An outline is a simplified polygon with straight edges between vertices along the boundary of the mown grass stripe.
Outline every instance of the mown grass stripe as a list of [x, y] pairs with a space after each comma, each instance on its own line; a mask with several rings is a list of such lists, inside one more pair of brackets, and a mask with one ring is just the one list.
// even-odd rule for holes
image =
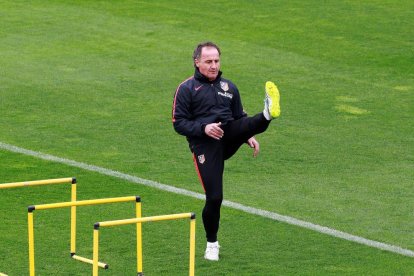
[[[291, 217], [268, 211], [261, 209], [251, 207], [235, 202], [224, 200], [222, 205], [224, 206], [255, 215], [267, 218], [273, 220], [304, 228], [345, 240], [354, 242], [382, 250], [391, 252], [410, 257], [414, 257], [414, 251], [393, 245], [371, 240], [344, 232]], [[120, 172], [109, 169], [72, 160], [38, 152], [26, 149], [5, 143], [0, 142], [0, 149], [22, 154], [49, 161], [60, 163], [109, 176], [114, 177], [161, 190], [173, 193], [187, 196], [199, 199], [205, 199], [205, 195], [200, 193], [194, 192], [149, 180], [141, 178]]]

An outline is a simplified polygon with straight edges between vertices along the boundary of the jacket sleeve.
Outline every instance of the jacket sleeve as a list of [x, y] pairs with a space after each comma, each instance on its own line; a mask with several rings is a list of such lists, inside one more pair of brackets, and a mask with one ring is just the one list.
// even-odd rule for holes
[[176, 132], [187, 137], [202, 137], [204, 134], [204, 126], [200, 122], [193, 120], [193, 116], [191, 112], [191, 92], [189, 88], [185, 86], [180, 85], [176, 91], [174, 98], [172, 114], [172, 118], [173, 126]]
[[234, 97], [232, 103], [232, 110], [233, 118], [237, 120], [243, 117], [245, 117], [248, 115], [244, 112], [243, 108], [239, 91], [235, 85], [234, 88]]

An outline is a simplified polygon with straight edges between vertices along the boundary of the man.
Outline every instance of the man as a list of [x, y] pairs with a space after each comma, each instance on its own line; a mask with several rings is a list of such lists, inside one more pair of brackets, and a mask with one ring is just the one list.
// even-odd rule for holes
[[194, 75], [180, 84], [176, 90], [173, 103], [172, 118], [174, 129], [180, 134], [186, 136], [192, 153], [196, 170], [206, 195], [206, 200], [202, 215], [203, 223], [207, 240], [207, 246], [204, 257], [208, 260], [219, 261], [219, 245], [217, 239], [220, 216], [220, 210], [223, 198], [223, 182], [224, 161], [234, 155], [242, 144], [247, 143], [253, 150], [253, 155], [257, 156], [259, 152], [259, 144], [254, 135], [264, 132], [272, 120], [280, 115], [279, 96], [279, 91], [273, 82], [267, 82], [265, 88], [266, 93], [264, 111], [252, 117], [248, 117], [243, 109], [239, 92], [236, 86], [231, 81], [221, 77], [220, 64], [220, 48], [212, 42], [206, 42], [198, 45], [194, 51], [193, 58], [195, 70]]

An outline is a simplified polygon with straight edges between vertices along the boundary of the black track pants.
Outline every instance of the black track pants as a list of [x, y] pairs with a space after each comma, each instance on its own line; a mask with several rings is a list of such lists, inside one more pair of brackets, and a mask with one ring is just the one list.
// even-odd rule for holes
[[219, 227], [220, 213], [221, 204], [223, 199], [223, 183], [224, 161], [228, 159], [235, 154], [242, 144], [255, 135], [264, 132], [268, 127], [270, 122], [265, 119], [262, 112], [252, 117], [245, 117], [238, 120], [232, 121], [222, 126], [224, 133], [222, 140], [216, 140], [207, 136], [201, 139], [191, 139], [190, 145], [193, 155], [195, 166], [206, 195], [206, 202], [202, 214], [203, 222], [206, 233], [207, 241], [212, 242], [217, 241], [217, 235]]

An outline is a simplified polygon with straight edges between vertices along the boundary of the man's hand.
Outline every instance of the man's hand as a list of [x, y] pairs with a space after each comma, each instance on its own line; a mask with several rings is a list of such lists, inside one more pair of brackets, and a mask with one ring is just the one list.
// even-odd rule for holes
[[250, 147], [254, 149], [253, 156], [254, 157], [256, 157], [259, 153], [259, 149], [260, 147], [258, 141], [254, 138], [256, 137], [251, 137], [247, 142]]
[[224, 131], [220, 128], [221, 122], [217, 123], [215, 123], [207, 124], [205, 128], [205, 134], [208, 136], [217, 140], [219, 140], [223, 137], [224, 133]]

